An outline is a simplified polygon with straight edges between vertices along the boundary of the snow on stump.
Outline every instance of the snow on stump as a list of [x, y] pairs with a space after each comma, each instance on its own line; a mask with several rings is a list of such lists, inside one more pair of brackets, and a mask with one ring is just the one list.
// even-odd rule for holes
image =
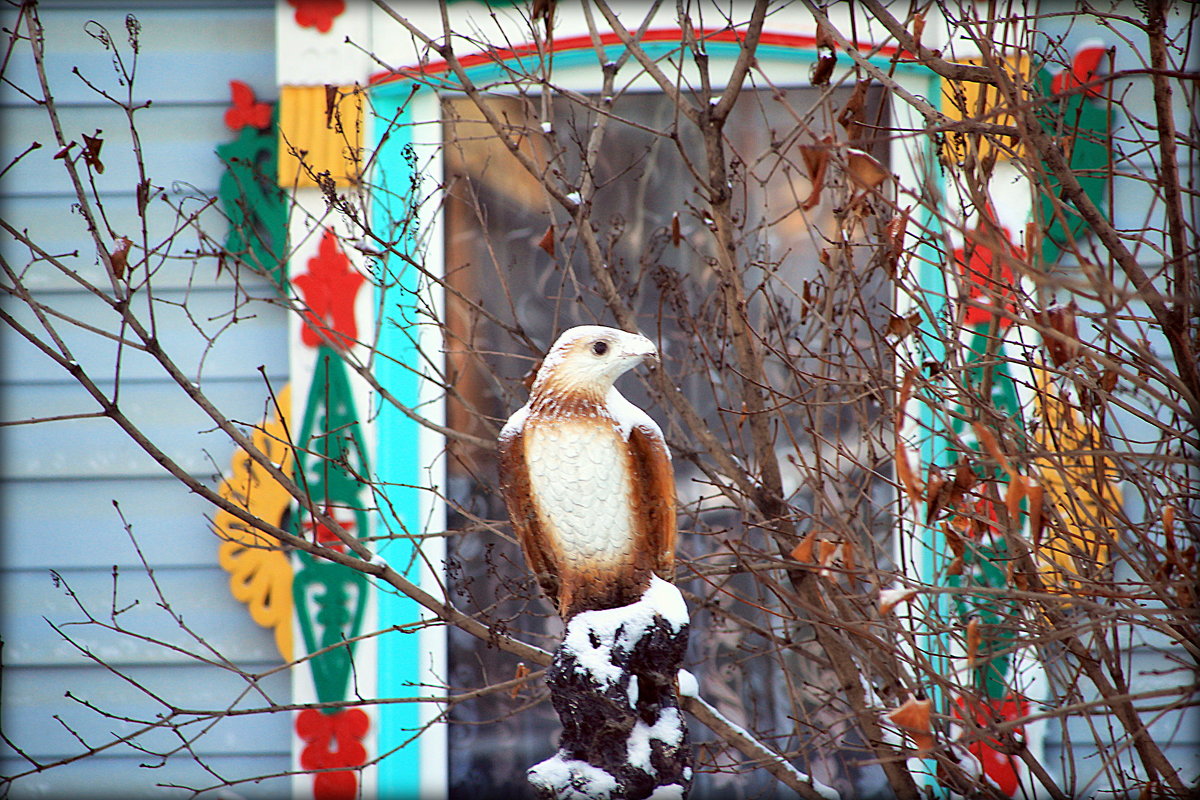
[[557, 650], [547, 676], [553, 705], [564, 727], [557, 754], [529, 769], [528, 777], [540, 797], [549, 800], [627, 800], [684, 798], [691, 784], [692, 756], [675, 684], [686, 650], [689, 620], [683, 599], [676, 587], [654, 576], [642, 598], [629, 606], [582, 612], [569, 619], [564, 640]]

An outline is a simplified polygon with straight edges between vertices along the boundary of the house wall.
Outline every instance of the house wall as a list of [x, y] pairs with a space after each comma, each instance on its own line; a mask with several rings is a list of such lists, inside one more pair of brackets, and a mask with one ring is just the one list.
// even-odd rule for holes
[[[249, 691], [240, 670], [258, 674], [281, 664], [270, 632], [254, 625], [242, 605], [231, 598], [209, 525], [210, 507], [184, 489], [109, 420], [97, 418], [0, 428], [0, 635], [3, 639], [2, 732], [25, 756], [0, 745], [0, 775], [12, 776], [80, 754], [142, 728], [173, 708], [221, 709], [243, 692], [242, 707], [290, 698], [288, 674], [274, 674]], [[105, 91], [122, 94], [110, 53], [91, 35], [103, 24], [129, 63], [126, 14], [142, 25], [133, 97], [154, 102], [135, 115], [148, 175], [173, 203], [199, 209], [198, 197], [215, 196], [223, 169], [213, 150], [235, 136], [223, 123], [231, 78], [247, 82], [263, 100], [274, 98], [274, 3], [270, 0], [42, 3], [39, 8], [47, 43], [46, 69], [68, 139], [101, 130], [103, 174], [96, 177], [113, 234], [139, 239], [134, 189], [139, 179], [125, 114], [71, 73], [74, 67]], [[264, 417], [266, 390], [258, 366], [277, 387], [287, 380], [286, 327], [283, 312], [259, 301], [244, 304], [233, 322], [228, 313], [239, 292], [266, 298], [270, 290], [247, 276], [216, 274], [215, 261], [188, 255], [200, 242], [188, 231], [160, 266], [154, 303], [160, 341], [200, 387], [233, 417], [251, 423]], [[248, 715], [187, 728], [194, 743], [157, 730], [137, 738], [139, 748], [119, 743], [81, 761], [17, 779], [10, 797], [188, 796], [163, 785], [203, 787], [289, 769], [291, 737], [289, 715]], [[103, 273], [75, 202], [44, 111], [6, 84], [0, 91], [0, 161], [6, 164], [35, 140], [44, 145], [0, 178], [0, 217], [57, 253], [79, 253], [63, 260], [89, 278]], [[229, 464], [230, 446], [191, 401], [149, 358], [127, 350], [122, 356], [119, 407], [192, 474], [213, 486]], [[4, 420], [93, 412], [97, 407], [68, 374], [5, 326], [0, 326], [0, 401]], [[113, 330], [115, 313], [60, 272], [37, 262], [7, 233], [0, 233], [0, 255], [47, 301], [91, 325]], [[58, 323], [76, 361], [111, 391], [116, 348], [111, 342]], [[4, 68], [4, 79], [34, 90], [38, 81], [26, 48], [18, 48]], [[163, 200], [155, 199], [149, 210], [151, 242], [167, 237], [176, 217]], [[231, 787], [243, 797], [279, 796], [288, 785], [280, 780]], [[208, 231], [223, 239], [225, 224], [212, 208], [201, 216]], [[2, 307], [26, 325], [36, 322], [23, 305], [5, 298]], [[11, 28], [17, 15], [5, 5], [3, 25]], [[156, 753], [179, 751], [161, 767]], [[89, 614], [101, 624], [79, 625]]]

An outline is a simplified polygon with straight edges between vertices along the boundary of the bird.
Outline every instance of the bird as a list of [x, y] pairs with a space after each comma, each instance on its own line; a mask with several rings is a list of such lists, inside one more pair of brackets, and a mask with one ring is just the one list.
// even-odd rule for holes
[[620, 376], [644, 361], [658, 361], [658, 349], [647, 337], [603, 326], [585, 325], [564, 331], [548, 351], [532, 383], [528, 402], [509, 417], [498, 437], [499, 482], [511, 522], [530, 569], [564, 621], [583, 611], [619, 607], [636, 602], [649, 586], [653, 573], [670, 582], [673, 576], [676, 532], [675, 487], [670, 453], [658, 424], [644, 411], [625, 399], [613, 384]]

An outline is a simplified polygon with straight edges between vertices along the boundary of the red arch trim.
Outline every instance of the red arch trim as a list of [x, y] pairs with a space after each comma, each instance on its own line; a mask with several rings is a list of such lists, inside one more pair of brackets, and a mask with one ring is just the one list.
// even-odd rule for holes
[[[465, 68], [512, 59], [539, 55], [538, 47], [532, 43], [511, 48], [503, 48], [462, 56], [458, 62]], [[370, 86], [394, 81], [449, 72], [449, 65], [443, 59], [423, 65], [376, 73], [370, 77]], [[797, 49], [815, 49], [816, 41], [813, 35], [763, 31], [759, 44]], [[740, 43], [743, 38], [742, 30], [723, 28], [696, 31], [697, 37], [710, 42], [729, 42]], [[555, 39], [551, 51], [556, 53], [592, 48], [593, 43], [589, 34]], [[641, 38], [642, 42], [680, 42], [683, 38], [683, 30], [678, 28], [649, 29]], [[878, 46], [869, 44], [858, 44], [860, 52], [889, 56], [909, 56], [894, 46]], [[621, 44], [621, 39], [615, 32], [600, 35], [600, 43], [605, 46]]]

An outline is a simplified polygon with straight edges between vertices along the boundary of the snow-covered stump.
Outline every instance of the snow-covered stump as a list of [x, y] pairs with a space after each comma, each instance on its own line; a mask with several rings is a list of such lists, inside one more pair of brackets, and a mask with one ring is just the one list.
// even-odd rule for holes
[[568, 620], [566, 634], [546, 675], [554, 706], [564, 727], [557, 754], [529, 769], [529, 781], [545, 800], [623, 800], [685, 798], [692, 778], [692, 754], [675, 684], [686, 650], [689, 620], [683, 598], [675, 587], [655, 576], [640, 600], [628, 606], [580, 613]]

